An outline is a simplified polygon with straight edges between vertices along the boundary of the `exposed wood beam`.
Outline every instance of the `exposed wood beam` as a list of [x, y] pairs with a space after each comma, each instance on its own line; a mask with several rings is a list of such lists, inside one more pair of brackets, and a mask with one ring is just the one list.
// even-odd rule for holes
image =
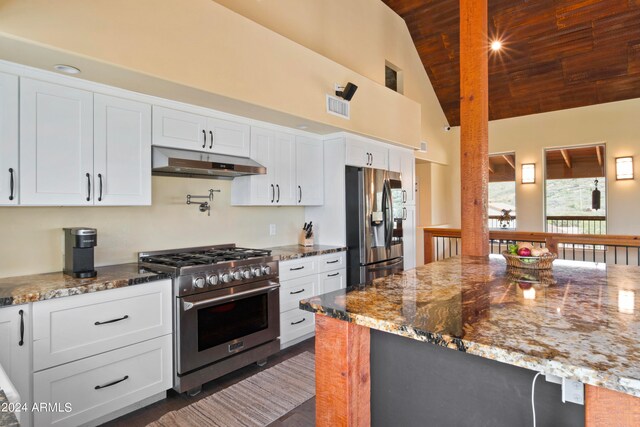
[[563, 150], [560, 150], [565, 163], [568, 169], [571, 169], [572, 167], [570, 155], [566, 149], [561, 149]]
[[494, 169], [493, 168], [489, 162], [488, 168], [490, 173], [495, 173]]
[[597, 158], [599, 166], [602, 166], [602, 157], [601, 148], [600, 146], [596, 146], [595, 148], [596, 150]]
[[461, 150], [461, 199], [462, 255], [487, 256], [489, 252], [488, 207], [489, 161], [488, 144], [488, 119], [489, 115], [488, 98], [488, 58], [487, 19], [488, 13], [487, 0], [460, 0], [460, 101], [461, 123], [460, 138]]
[[513, 157], [512, 159], [512, 155], [502, 155], [502, 156], [507, 163], [511, 166], [511, 168], [515, 170], [515, 163]]

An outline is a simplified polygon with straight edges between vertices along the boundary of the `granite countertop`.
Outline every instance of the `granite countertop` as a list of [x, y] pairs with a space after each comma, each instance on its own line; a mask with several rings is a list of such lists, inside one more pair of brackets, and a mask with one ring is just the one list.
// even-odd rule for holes
[[316, 256], [345, 251], [348, 249], [343, 246], [335, 246], [317, 245], [306, 247], [298, 245], [288, 245], [278, 247], [264, 248], [272, 251], [272, 256], [278, 257], [280, 261], [285, 261], [307, 257]]
[[131, 263], [102, 267], [97, 267], [97, 278], [78, 279], [65, 275], [61, 272], [48, 273], [6, 278], [0, 279], [0, 306], [14, 305], [106, 290], [145, 283], [172, 277], [168, 274], [139, 268], [138, 263]]
[[302, 309], [379, 330], [438, 345], [509, 364], [623, 392], [640, 397], [640, 267], [612, 265], [557, 260], [552, 271], [537, 274], [521, 270], [507, 270], [504, 260], [499, 256], [488, 257], [456, 257], [376, 280], [371, 283], [310, 298], [299, 303]]

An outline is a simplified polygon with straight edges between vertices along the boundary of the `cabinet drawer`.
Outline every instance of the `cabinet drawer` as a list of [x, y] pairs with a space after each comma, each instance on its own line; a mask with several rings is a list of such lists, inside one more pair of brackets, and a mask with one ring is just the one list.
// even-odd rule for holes
[[345, 288], [346, 286], [346, 269], [331, 271], [318, 274], [318, 283], [317, 292], [319, 295]]
[[[172, 387], [172, 334], [161, 337], [39, 372], [34, 374], [34, 401], [58, 404], [63, 410], [59, 412], [34, 412], [35, 425], [73, 426], [82, 424], [98, 418], [164, 391]], [[70, 404], [72, 411], [64, 412], [65, 404]]]
[[296, 279], [280, 282], [280, 308], [281, 312], [291, 310], [299, 307], [299, 301], [316, 295], [317, 291], [317, 275], [312, 275]]
[[334, 270], [346, 268], [346, 252], [342, 251], [344, 252], [332, 253], [323, 255], [318, 258], [318, 271], [321, 273]]
[[280, 262], [279, 267], [279, 277], [281, 281], [285, 281], [318, 273], [317, 272], [317, 257], [309, 257], [288, 261]]
[[172, 332], [171, 280], [164, 280], [154, 283], [150, 283], [89, 294], [38, 302], [33, 304], [34, 371], [37, 371], [167, 334]]
[[315, 329], [315, 318], [313, 313], [301, 310], [296, 308], [282, 313], [280, 317], [280, 329], [281, 336], [280, 338], [282, 344], [310, 333], [313, 333]]

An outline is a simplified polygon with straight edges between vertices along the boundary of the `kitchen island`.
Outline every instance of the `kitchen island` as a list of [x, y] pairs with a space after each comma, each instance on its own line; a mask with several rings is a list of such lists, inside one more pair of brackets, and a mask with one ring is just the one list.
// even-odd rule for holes
[[[522, 415], [530, 423], [531, 377], [538, 372], [585, 383], [585, 407], [569, 403], [563, 405], [543, 400], [554, 393], [543, 378], [538, 380], [539, 404], [548, 406], [545, 411], [567, 419], [563, 425], [640, 425], [640, 307], [635, 296], [640, 290], [640, 268], [578, 262], [556, 261], [552, 273], [534, 274], [519, 270], [508, 270], [502, 257], [455, 257], [392, 276], [376, 280], [370, 284], [339, 291], [301, 301], [300, 308], [316, 313], [317, 425], [382, 425], [396, 404], [404, 416], [395, 415], [396, 420], [414, 420], [417, 426], [427, 418], [433, 423], [446, 420], [451, 425], [507, 425]], [[496, 407], [502, 389], [506, 390], [503, 412], [508, 413], [513, 405], [520, 404], [505, 420], [498, 419], [465, 421], [465, 406], [482, 405], [492, 401]], [[448, 403], [459, 410], [453, 412], [438, 396], [441, 391], [429, 380], [447, 371], [445, 381], [456, 382], [471, 390], [468, 396], [460, 389], [458, 400]], [[421, 372], [423, 367], [440, 366], [441, 372]], [[434, 408], [449, 412], [434, 415]], [[477, 365], [476, 376], [468, 367]], [[488, 395], [486, 402], [477, 396]]]

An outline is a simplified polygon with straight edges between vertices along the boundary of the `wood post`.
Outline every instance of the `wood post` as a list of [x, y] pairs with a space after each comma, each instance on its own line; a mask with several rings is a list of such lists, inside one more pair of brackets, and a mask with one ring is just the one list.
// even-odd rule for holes
[[585, 427], [635, 427], [640, 426], [640, 398], [623, 393], [585, 384]]
[[316, 426], [321, 427], [350, 426], [370, 426], [371, 422], [370, 403], [370, 330], [365, 327], [321, 315], [316, 315], [315, 359], [316, 367]]
[[485, 256], [489, 254], [488, 214], [488, 169], [489, 165], [488, 146], [488, 73], [487, 0], [460, 0], [460, 96], [461, 130], [460, 138], [461, 150], [461, 183], [462, 255]]
[[424, 234], [424, 263], [426, 264], [430, 263], [434, 261], [433, 242], [434, 235], [425, 229]]

